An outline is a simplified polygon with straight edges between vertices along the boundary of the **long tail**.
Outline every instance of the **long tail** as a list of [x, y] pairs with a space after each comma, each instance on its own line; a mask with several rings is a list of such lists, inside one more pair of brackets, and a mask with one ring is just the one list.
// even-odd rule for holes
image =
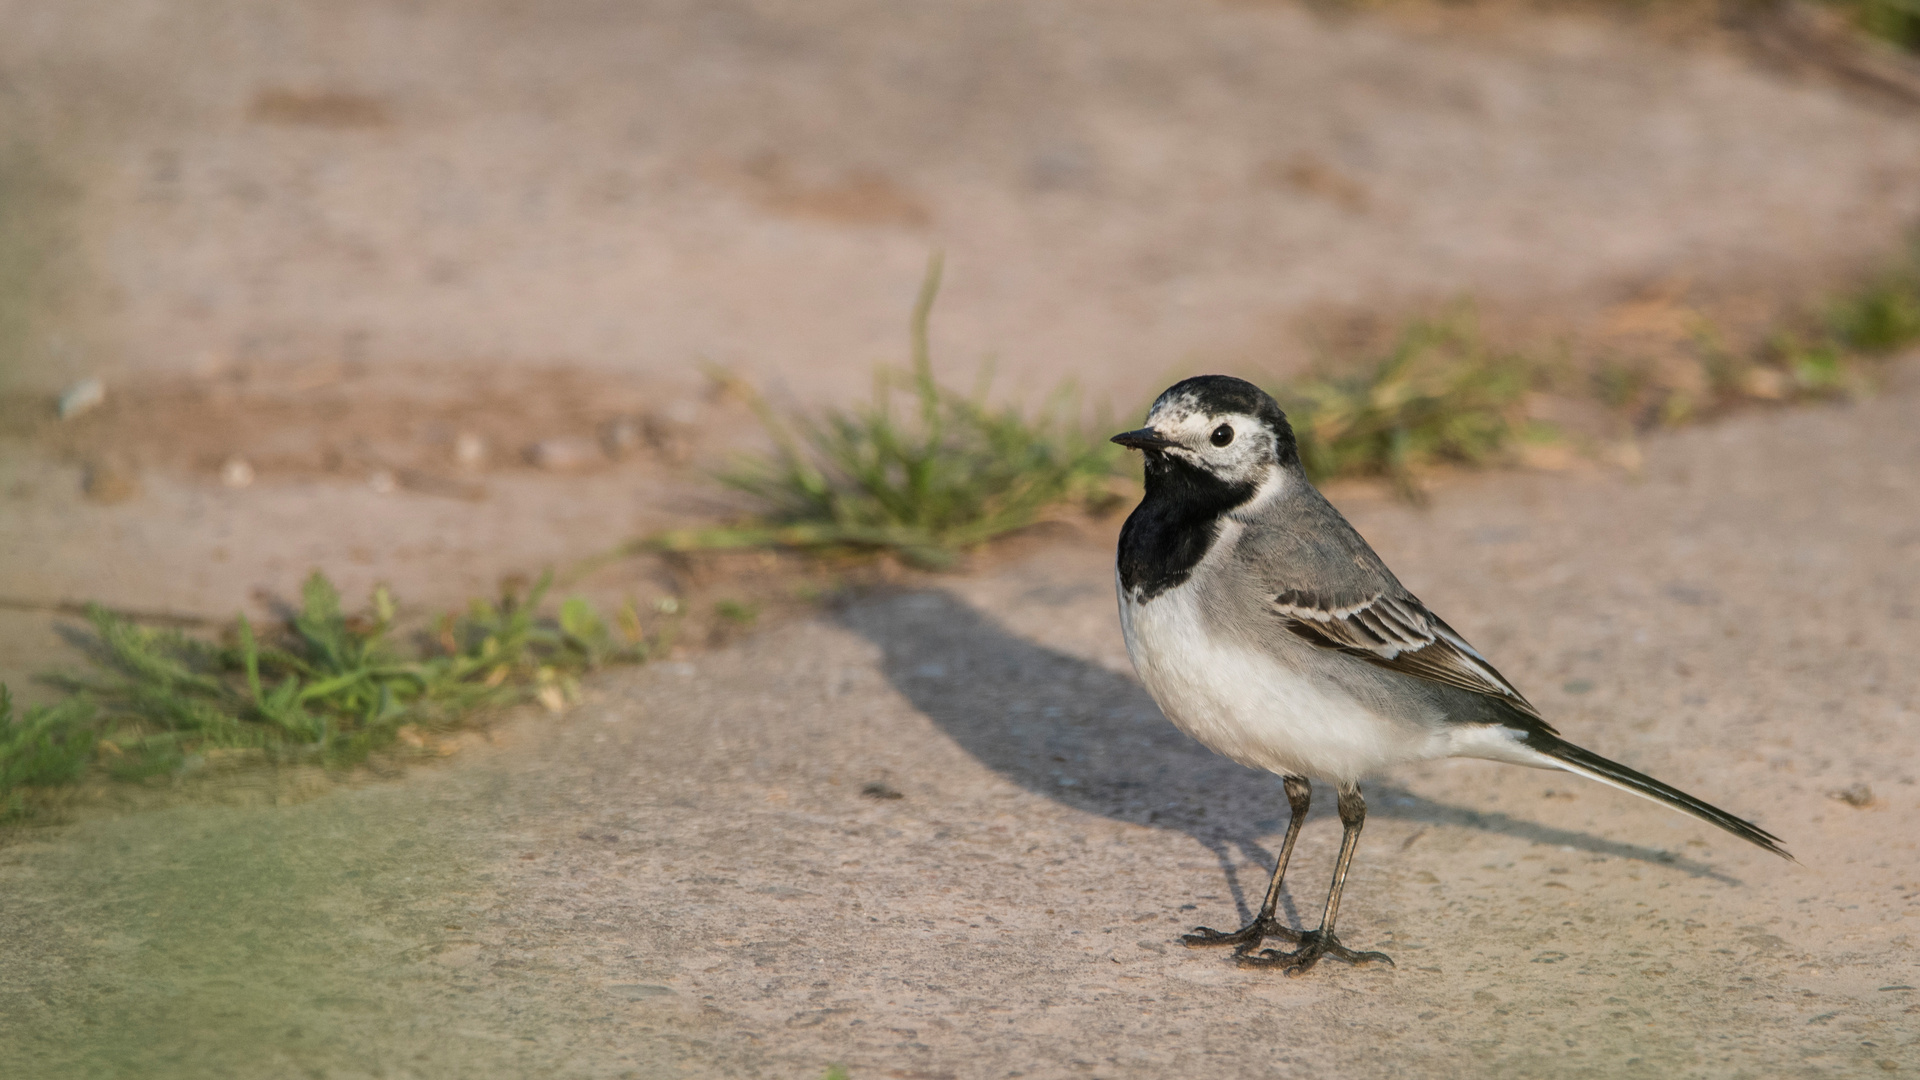
[[1780, 839], [1752, 823], [1722, 810], [1658, 780], [1544, 732], [1534, 731], [1525, 736], [1525, 746], [1552, 759], [1559, 768], [1666, 805], [1723, 829], [1778, 856], [1795, 861], [1792, 855], [1780, 846]]

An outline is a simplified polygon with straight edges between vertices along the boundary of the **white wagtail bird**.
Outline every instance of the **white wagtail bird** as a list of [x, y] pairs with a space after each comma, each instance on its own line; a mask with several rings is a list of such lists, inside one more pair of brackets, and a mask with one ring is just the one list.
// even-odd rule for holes
[[[1567, 742], [1479, 652], [1403, 587], [1361, 536], [1315, 488], [1304, 473], [1291, 427], [1275, 400], [1251, 383], [1228, 376], [1200, 376], [1177, 383], [1155, 400], [1144, 427], [1112, 437], [1114, 442], [1145, 452], [1145, 496], [1120, 533], [1116, 571], [1121, 621], [1130, 658], [1149, 692], [1174, 725], [1229, 759], [1281, 775], [1292, 814], [1261, 909], [1252, 922], [1233, 933], [1197, 927], [1185, 944], [1234, 946], [1237, 962], [1300, 974], [1326, 956], [1352, 963], [1391, 960], [1382, 953], [1345, 949], [1334, 935], [1342, 889], [1365, 817], [1360, 778], [1396, 765], [1449, 757], [1476, 758], [1570, 772], [1663, 803], [1789, 859], [1774, 835], [1680, 790]], [[1310, 776], [1335, 782], [1343, 837], [1321, 923], [1315, 931], [1294, 931], [1274, 916], [1282, 880], [1310, 803]], [[1298, 944], [1293, 952], [1257, 948], [1268, 937]]]

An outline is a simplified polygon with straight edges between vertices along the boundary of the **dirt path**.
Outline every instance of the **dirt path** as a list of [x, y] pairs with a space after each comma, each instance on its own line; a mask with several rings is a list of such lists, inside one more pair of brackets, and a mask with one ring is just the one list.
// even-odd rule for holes
[[1344, 18], [1288, 3], [955, 0], [907, 9], [874, 0], [771, 5], [749, 2], [563, 3], [193, 2], [144, 9], [80, 0], [59, 5], [3, 4], [1, 127], [77, 192], [72, 290], [87, 325], [46, 326], [27, 350], [29, 376], [197, 371], [331, 361], [581, 366], [689, 385], [702, 358], [785, 381], [805, 397], [864, 392], [871, 362], [900, 353], [900, 326], [928, 251], [946, 249], [952, 275], [938, 333], [952, 361], [969, 368], [990, 353], [1029, 391], [1069, 376], [1128, 405], [1190, 361], [1287, 367], [1306, 356], [1297, 321], [1317, 309], [1370, 312], [1471, 293], [1507, 309], [1592, 312], [1676, 281], [1731, 291], [1800, 287], [1892, 247], [1920, 207], [1920, 136], [1908, 111], [1758, 65], [1710, 33], [1685, 46], [1594, 17]]
[[[1648, 803], [1556, 775], [1470, 762], [1409, 769], [1369, 785], [1373, 812], [1342, 917], [1349, 942], [1391, 952], [1394, 970], [1323, 969], [1300, 981], [1247, 972], [1174, 942], [1190, 924], [1235, 924], [1260, 887], [1283, 813], [1276, 782], [1208, 754], [1168, 727], [1127, 673], [1114, 625], [1105, 537], [1057, 547], [943, 590], [872, 596], [705, 657], [607, 677], [565, 718], [527, 717], [435, 768], [270, 806], [286, 784], [227, 785], [230, 803], [89, 816], [0, 850], [0, 1072], [8, 1076], [818, 1076], [833, 1062], [864, 1076], [1902, 1077], [1920, 1072], [1920, 786], [1920, 617], [1920, 385], [1860, 405], [1765, 414], [1656, 441], [1646, 479], [1494, 475], [1447, 490], [1430, 512], [1364, 499], [1348, 508], [1408, 584], [1489, 652], [1568, 735], [1780, 831], [1802, 862], [1791, 866]], [[1313, 912], [1338, 834], [1323, 804], [1303, 837], [1288, 913]]]

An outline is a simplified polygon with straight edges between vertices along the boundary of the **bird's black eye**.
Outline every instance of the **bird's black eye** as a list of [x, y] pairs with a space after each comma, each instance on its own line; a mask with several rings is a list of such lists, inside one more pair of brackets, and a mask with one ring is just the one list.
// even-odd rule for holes
[[1232, 442], [1235, 433], [1231, 426], [1222, 424], [1211, 433], [1211, 443], [1217, 447], [1223, 447]]

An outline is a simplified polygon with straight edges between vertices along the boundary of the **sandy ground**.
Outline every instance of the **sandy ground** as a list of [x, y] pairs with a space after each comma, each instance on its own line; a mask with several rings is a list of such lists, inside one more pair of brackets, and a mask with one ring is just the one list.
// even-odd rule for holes
[[[838, 1062], [853, 1076], [1834, 1077], [1920, 1074], [1920, 741], [1920, 530], [1920, 384], [1861, 405], [1772, 413], [1657, 440], [1641, 483], [1602, 474], [1488, 476], [1445, 491], [1429, 511], [1362, 499], [1347, 509], [1411, 586], [1488, 652], [1570, 737], [1763, 822], [1801, 858], [1790, 865], [1662, 808], [1560, 775], [1464, 761], [1404, 770], [1368, 784], [1372, 812], [1342, 917], [1347, 941], [1393, 954], [1394, 969], [1329, 966], [1292, 981], [1176, 944], [1190, 924], [1236, 925], [1258, 895], [1285, 812], [1276, 781], [1211, 755], [1167, 726], [1127, 671], [1113, 616], [1107, 535], [1042, 546], [1007, 565], [936, 588], [871, 594], [730, 648], [596, 680], [593, 700], [562, 717], [528, 716], [403, 779], [331, 789], [290, 776], [211, 780], [187, 801], [134, 814], [92, 810], [0, 850], [1, 1069], [7, 1076], [817, 1076]], [[1338, 836], [1324, 797], [1302, 840], [1285, 912], [1312, 918]]]
[[1909, 110], [1756, 64], [1734, 41], [1706, 33], [1678, 42], [1596, 18], [1340, 16], [1292, 4], [1170, 0], [953, 0], [904, 8], [878, 0], [605, 2], [344, 2], [32, 3], [0, 3], [0, 110], [17, 154], [38, 154], [69, 195], [70, 301], [86, 322], [40, 326], [14, 379], [172, 373], [321, 361], [423, 364], [579, 365], [687, 388], [702, 357], [824, 397], [864, 391], [871, 362], [900, 355], [900, 326], [929, 251], [946, 250], [952, 275], [939, 330], [950, 359], [968, 370], [990, 353], [1029, 391], [1070, 376], [1128, 406], [1195, 362], [1286, 367], [1306, 357], [1298, 323], [1314, 311], [1381, 313], [1413, 303], [1477, 294], [1498, 308], [1589, 314], [1675, 281], [1727, 292], [1806, 286], [1891, 248], [1920, 206], [1920, 140]]

